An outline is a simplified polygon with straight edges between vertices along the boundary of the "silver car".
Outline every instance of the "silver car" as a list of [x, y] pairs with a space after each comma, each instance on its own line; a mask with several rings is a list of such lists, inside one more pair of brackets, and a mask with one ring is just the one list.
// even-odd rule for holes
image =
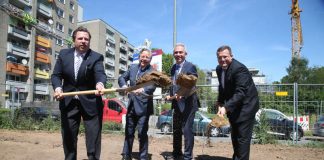
[[320, 136], [324, 137], [324, 115], [322, 115], [314, 125], [313, 131], [313, 135], [316, 136]]

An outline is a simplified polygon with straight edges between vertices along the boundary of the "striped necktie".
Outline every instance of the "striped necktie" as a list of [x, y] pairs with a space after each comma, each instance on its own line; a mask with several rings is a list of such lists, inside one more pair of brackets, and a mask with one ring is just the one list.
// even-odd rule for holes
[[81, 65], [83, 59], [81, 58], [83, 58], [82, 54], [80, 54], [78, 53], [75, 58], [74, 68], [75, 74], [75, 80], [77, 80], [77, 77], [79, 69]]
[[221, 81], [223, 89], [225, 89], [225, 76], [226, 70], [224, 69], [222, 69], [221, 79], [222, 83]]

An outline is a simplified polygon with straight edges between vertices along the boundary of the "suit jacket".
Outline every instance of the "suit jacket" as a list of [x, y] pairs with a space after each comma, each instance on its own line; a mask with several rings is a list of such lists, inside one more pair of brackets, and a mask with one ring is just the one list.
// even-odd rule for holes
[[[96, 85], [99, 81], [105, 85], [107, 78], [104, 71], [103, 60], [103, 56], [100, 54], [89, 49], [83, 58], [83, 60], [79, 69], [77, 77], [77, 80], [75, 80], [74, 67], [74, 48], [61, 50], [56, 62], [51, 79], [54, 90], [58, 87], [62, 88], [64, 92], [81, 91], [88, 90], [92, 90], [96, 89]], [[94, 115], [98, 114], [98, 110], [102, 109], [103, 105], [101, 96], [97, 96], [93, 94], [87, 95], [78, 95], [81, 104], [83, 108], [88, 115]], [[68, 96], [61, 99], [59, 105], [61, 110], [67, 107], [72, 100], [73, 96]]]
[[[128, 106], [128, 110], [132, 109], [132, 107], [134, 107], [136, 115], [140, 116], [145, 115], [149, 115], [153, 114], [153, 99], [142, 95], [136, 95], [132, 93], [128, 94], [129, 101]], [[136, 84], [136, 80], [145, 74], [150, 72], [154, 70], [153, 69], [151, 65], [148, 65], [141, 73], [141, 75], [137, 76], [139, 72], [140, 68], [139, 64], [132, 64], [126, 72], [119, 77], [118, 82], [119, 86], [121, 87], [125, 85], [127, 85], [127, 81], [131, 82], [130, 83], [130, 86], [135, 86]], [[156, 88], [155, 85], [150, 85], [152, 86], [148, 86], [144, 87], [144, 92], [149, 95], [152, 95]]]
[[[198, 98], [196, 93], [195, 93], [188, 97], [184, 97], [178, 101], [176, 100], [172, 100], [172, 108], [181, 112], [185, 112], [189, 113], [193, 108], [195, 111], [198, 110]], [[192, 63], [185, 61], [180, 71], [180, 73], [186, 74], [189, 75], [194, 75], [194, 76], [198, 77], [197, 71], [196, 67]], [[170, 89], [170, 95], [173, 96], [173, 95], [180, 87], [173, 82], [173, 84]], [[176, 68], [176, 64], [174, 64], [171, 69], [171, 73], [172, 81], [174, 81], [175, 80], [174, 75], [175, 77]]]
[[221, 84], [221, 80], [222, 68], [218, 65], [216, 69], [217, 74], [220, 85], [219, 90], [218, 102], [224, 104], [225, 108], [226, 108], [227, 114], [231, 123], [235, 123], [244, 121], [250, 119], [255, 118], [256, 113], [259, 108], [259, 102], [258, 93], [254, 83], [251, 75], [247, 67], [241, 63], [234, 59], [233, 59], [232, 63], [228, 67], [225, 74], [225, 89], [223, 88], [224, 84]]

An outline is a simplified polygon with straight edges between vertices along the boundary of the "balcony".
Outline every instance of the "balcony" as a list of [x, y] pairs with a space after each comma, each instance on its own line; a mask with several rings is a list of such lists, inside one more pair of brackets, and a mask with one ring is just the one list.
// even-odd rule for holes
[[116, 43], [116, 42], [113, 36], [109, 35], [107, 35], [106, 38], [108, 41], [114, 44]]
[[36, 43], [41, 46], [48, 48], [52, 47], [51, 46], [51, 41], [48, 39], [44, 37], [40, 36], [36, 36]]
[[43, 63], [50, 64], [51, 63], [49, 55], [41, 53], [42, 52], [36, 52], [35, 56], [35, 60]]
[[120, 64], [119, 69], [123, 71], [127, 71], [127, 66], [123, 64]]
[[25, 65], [9, 62], [7, 61], [6, 67], [6, 71], [9, 72], [16, 74], [27, 76], [29, 73], [28, 66], [23, 66]]
[[120, 59], [123, 61], [127, 61], [127, 56], [121, 53], [120, 54]]
[[29, 41], [30, 39], [30, 34], [22, 28], [19, 28], [9, 25], [8, 29], [8, 33], [16, 37]]
[[121, 43], [120, 44], [120, 48], [125, 51], [127, 51], [127, 48], [125, 44]]
[[105, 72], [107, 76], [107, 77], [112, 78], [114, 77], [114, 70], [105, 70]]
[[113, 59], [106, 57], [105, 59], [105, 63], [111, 66], [115, 66], [115, 63]]
[[115, 55], [115, 52], [113, 48], [106, 46], [106, 53], [107, 53], [111, 55]]
[[15, 1], [11, 1], [10, 3], [15, 4], [15, 5], [20, 7], [23, 8], [26, 6], [29, 6], [30, 7], [32, 3], [32, 0], [13, 0]]
[[39, 3], [38, 6], [38, 11], [42, 14], [50, 18], [52, 17], [52, 7], [44, 5], [45, 4]]
[[30, 51], [26, 48], [10, 43], [12, 42], [7, 42], [7, 51], [15, 55], [16, 55], [27, 58], [30, 56]]
[[11, 91], [11, 89], [15, 89], [16, 92], [23, 92], [27, 93], [29, 88], [28, 89], [29, 84], [28, 86], [26, 82], [15, 81], [11, 80], [6, 80], [6, 89], [7, 91]]
[[37, 29], [38, 29], [46, 33], [51, 34], [52, 34], [53, 31], [52, 30], [51, 26], [45, 23], [46, 22], [38, 21], [37, 26], [36, 24]]
[[35, 84], [34, 89], [35, 93], [38, 94], [45, 95], [49, 95], [49, 85], [47, 84]]
[[35, 77], [43, 79], [50, 79], [50, 75], [49, 72], [48, 72], [45, 70], [41, 70], [38, 68], [36, 69], [35, 70]]

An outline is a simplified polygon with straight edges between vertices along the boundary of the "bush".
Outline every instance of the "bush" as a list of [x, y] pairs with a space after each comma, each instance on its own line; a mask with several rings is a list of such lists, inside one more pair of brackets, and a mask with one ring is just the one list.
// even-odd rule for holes
[[0, 128], [5, 129], [10, 129], [14, 128], [12, 121], [11, 115], [11, 111], [8, 109], [6, 109], [0, 108]]
[[270, 129], [270, 127], [267, 121], [266, 122], [266, 118], [265, 114], [261, 114], [260, 116], [260, 120], [259, 122], [255, 122], [258, 123], [254, 126], [253, 133], [255, 139], [256, 137], [258, 145], [259, 144], [275, 144], [276, 142], [275, 137], [272, 135], [267, 133]]
[[121, 131], [122, 129], [122, 125], [121, 123], [111, 122], [107, 122], [103, 123], [102, 131], [105, 133], [109, 131]]

